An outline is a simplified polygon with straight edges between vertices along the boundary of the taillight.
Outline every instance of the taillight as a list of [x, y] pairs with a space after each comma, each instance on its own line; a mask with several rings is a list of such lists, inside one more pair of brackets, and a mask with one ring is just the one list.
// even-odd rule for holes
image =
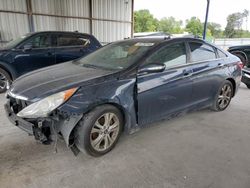
[[241, 69], [243, 69], [244, 65], [240, 60], [238, 63], [237, 61], [237, 66]]

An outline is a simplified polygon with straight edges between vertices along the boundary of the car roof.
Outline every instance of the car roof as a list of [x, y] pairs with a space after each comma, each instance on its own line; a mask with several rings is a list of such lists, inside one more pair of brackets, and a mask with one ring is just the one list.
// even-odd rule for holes
[[71, 31], [73, 32], [69, 31], [39, 31], [37, 32], [32, 32], [31, 35], [40, 34], [44, 34], [42, 33], [49, 34], [77, 34], [81, 35], [92, 36], [91, 34], [83, 33], [81, 33], [77, 31]]
[[[203, 40], [198, 38], [190, 37], [170, 37], [158, 36], [156, 37], [142, 37], [126, 39], [126, 41], [144, 42], [159, 43], [161, 43], [169, 41], [193, 41], [206, 43], [207, 42]], [[119, 42], [121, 42], [120, 40]]]

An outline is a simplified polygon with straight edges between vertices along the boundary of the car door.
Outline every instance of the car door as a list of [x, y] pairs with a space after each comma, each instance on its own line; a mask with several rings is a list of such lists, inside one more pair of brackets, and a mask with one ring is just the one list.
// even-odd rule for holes
[[168, 44], [158, 50], [146, 59], [145, 64], [158, 63], [163, 63], [166, 65], [166, 69], [163, 72], [137, 75], [137, 88], [138, 116], [138, 120], [139, 124], [144, 124], [152, 122], [169, 116], [181, 111], [189, 106], [190, 106], [191, 100], [190, 102], [192, 91], [192, 82], [190, 78], [192, 72], [187, 64], [186, 46], [184, 42], [178, 42], [180, 43]]
[[49, 66], [54, 64], [55, 60], [55, 55], [54, 50], [51, 46], [51, 36], [52, 35], [43, 33], [44, 34], [38, 34], [28, 39], [16, 49], [14, 50], [13, 51], [13, 64], [14, 62], [16, 68], [19, 75], [44, 67]]
[[189, 44], [191, 57], [190, 58], [190, 62], [192, 69], [193, 73], [191, 78], [193, 83], [193, 87], [192, 100], [195, 104], [207, 103], [211, 100], [212, 100], [215, 94], [218, 90], [218, 88], [223, 80], [223, 78], [219, 75], [222, 75], [225, 67], [224, 66], [224, 59], [222, 58], [218, 58], [217, 56], [216, 49], [208, 44], [201, 42], [193, 42], [195, 41], [187, 43]]
[[84, 56], [90, 53], [92, 49], [90, 48], [91, 42], [89, 38], [87, 36], [74, 34], [58, 34], [57, 37], [57, 46], [55, 51], [56, 57], [56, 63], [60, 63], [76, 59]]

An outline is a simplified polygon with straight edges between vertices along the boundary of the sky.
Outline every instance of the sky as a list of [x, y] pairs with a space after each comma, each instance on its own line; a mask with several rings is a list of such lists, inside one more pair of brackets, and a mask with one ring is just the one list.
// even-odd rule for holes
[[[207, 1], [205, 0], [134, 0], [135, 4], [135, 10], [148, 9], [158, 20], [164, 17], [168, 17], [172, 16], [179, 20], [182, 20], [185, 24], [185, 20], [190, 18], [194, 16], [198, 17], [204, 23]], [[243, 12], [244, 8], [250, 11], [250, 0], [210, 0], [210, 10], [208, 20], [210, 22], [215, 22], [220, 24], [224, 29], [227, 23], [226, 19], [228, 15], [235, 12]], [[247, 25], [245, 21], [242, 28], [250, 30], [250, 17], [249, 15], [248, 23]]]

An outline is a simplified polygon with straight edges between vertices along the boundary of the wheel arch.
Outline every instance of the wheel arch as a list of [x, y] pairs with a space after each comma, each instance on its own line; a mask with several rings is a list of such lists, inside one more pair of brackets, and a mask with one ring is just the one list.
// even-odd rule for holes
[[126, 120], [126, 115], [127, 111], [126, 110], [120, 103], [112, 101], [103, 101], [101, 102], [100, 102], [96, 104], [91, 105], [88, 109], [84, 114], [88, 113], [94, 109], [94, 108], [105, 105], [111, 105], [117, 108], [122, 114], [125, 125], [127, 121]]
[[90, 112], [97, 107], [105, 105], [111, 105], [117, 108], [121, 113], [123, 117], [124, 124], [122, 128], [122, 132], [127, 131], [127, 130], [129, 119], [127, 112], [127, 110], [120, 104], [116, 102], [112, 101], [103, 101], [92, 105], [84, 112], [83, 113], [81, 120], [80, 118], [78, 121], [73, 127], [70, 131], [69, 135], [68, 140], [66, 140], [67, 145], [70, 146], [74, 144], [74, 133], [79, 123], [84, 116], [86, 114]]
[[11, 70], [13, 69], [9, 66], [5, 64], [7, 63], [1, 62], [0, 63], [0, 68], [6, 71], [10, 76], [13, 81], [16, 77], [16, 74], [14, 70]]
[[236, 81], [232, 78], [227, 78], [226, 80], [230, 81], [232, 83], [233, 87], [233, 96], [232, 97], [236, 96], [235, 95], [236, 89]]

